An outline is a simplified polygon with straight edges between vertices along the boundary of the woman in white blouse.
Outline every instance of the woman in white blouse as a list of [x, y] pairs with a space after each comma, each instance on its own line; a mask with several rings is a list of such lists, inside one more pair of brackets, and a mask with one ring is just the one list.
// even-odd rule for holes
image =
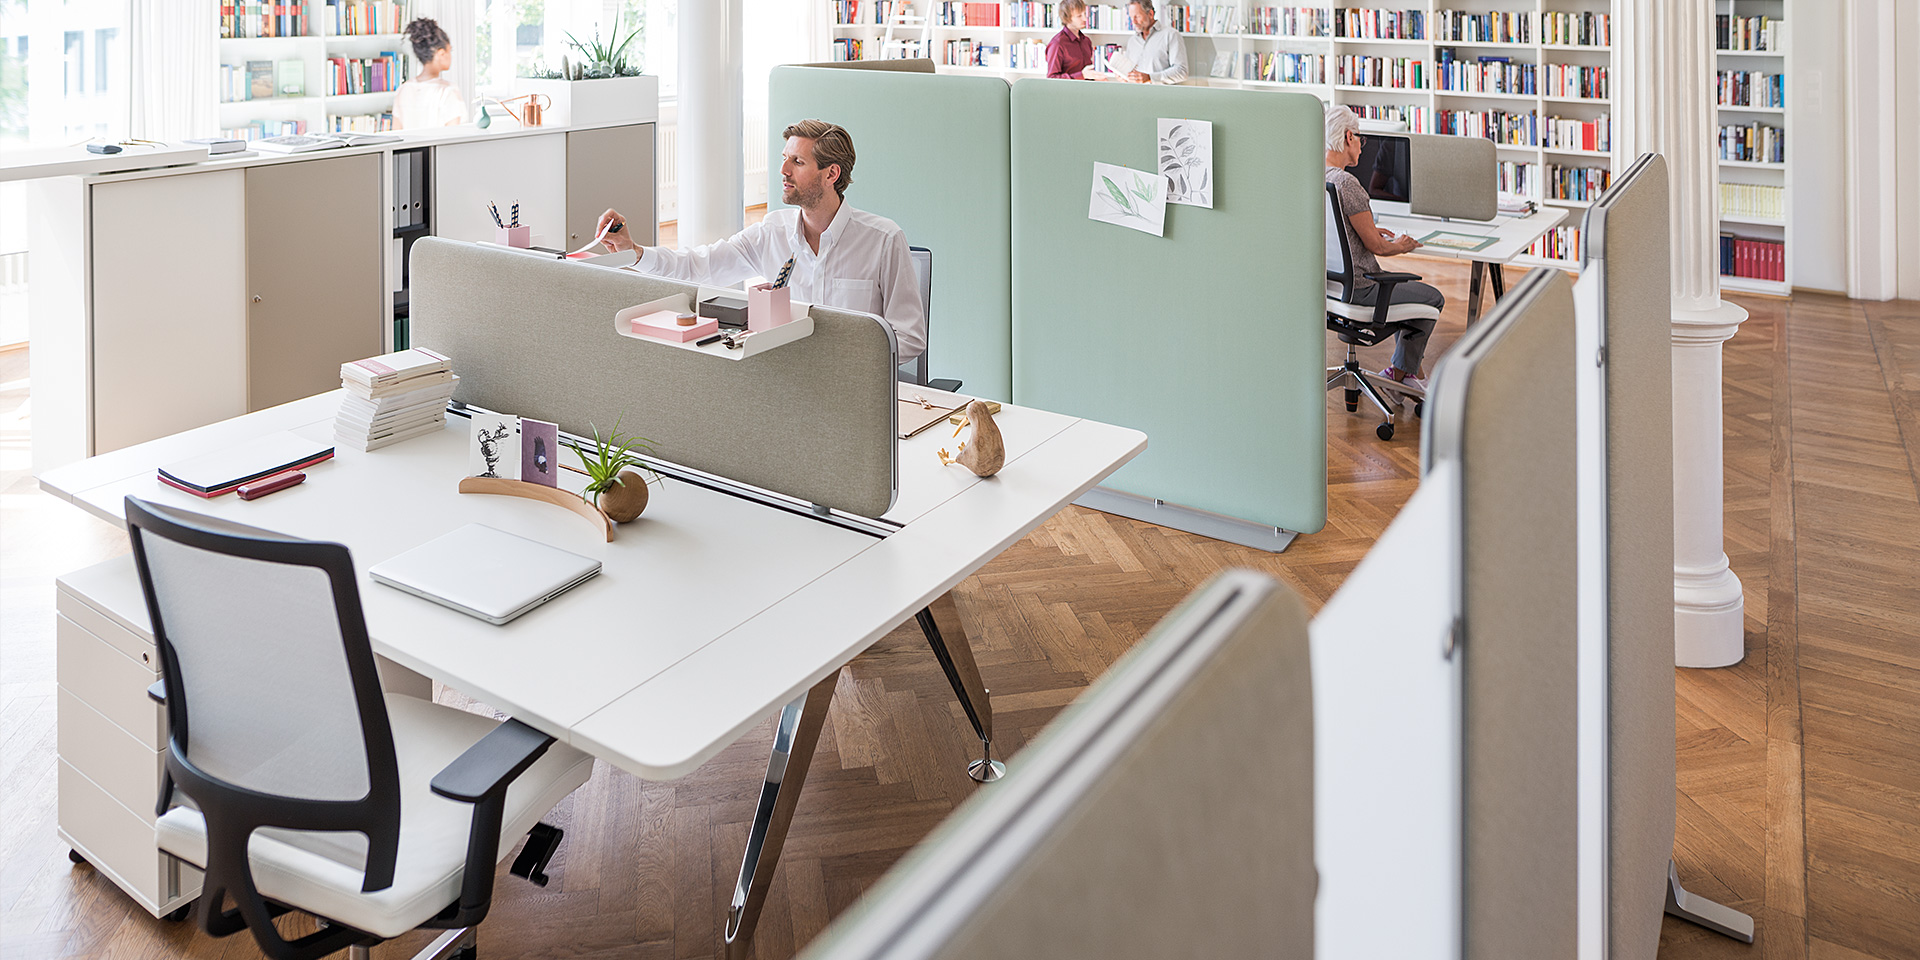
[[442, 74], [451, 68], [450, 40], [446, 32], [432, 18], [418, 18], [407, 24], [404, 31], [421, 66], [419, 74], [410, 81], [400, 85], [394, 104], [395, 127], [399, 129], [417, 128], [464, 124], [468, 119], [467, 104], [459, 89]]

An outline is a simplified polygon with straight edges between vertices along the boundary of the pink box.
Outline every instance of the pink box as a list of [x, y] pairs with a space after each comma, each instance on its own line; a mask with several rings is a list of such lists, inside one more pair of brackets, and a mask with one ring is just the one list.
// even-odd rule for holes
[[676, 342], [687, 342], [713, 334], [718, 331], [718, 320], [710, 318], [702, 318], [693, 326], [681, 326], [677, 324], [677, 311], [663, 310], [630, 319], [630, 329], [635, 334]]
[[766, 330], [789, 322], [793, 319], [791, 308], [791, 287], [774, 288], [769, 284], [759, 284], [748, 289], [748, 330], [753, 331]]
[[500, 245], [519, 248], [527, 248], [531, 247], [530, 238], [530, 227], [524, 226], [517, 227], [501, 227], [496, 229], [496, 243]]

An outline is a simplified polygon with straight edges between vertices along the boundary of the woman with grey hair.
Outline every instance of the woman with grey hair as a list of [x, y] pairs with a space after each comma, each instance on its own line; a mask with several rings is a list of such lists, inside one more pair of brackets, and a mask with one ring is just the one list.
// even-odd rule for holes
[[[1375, 223], [1367, 190], [1346, 168], [1358, 162], [1364, 142], [1355, 114], [1344, 105], [1330, 104], [1325, 107], [1326, 182], [1335, 185], [1342, 229], [1346, 232], [1355, 272], [1352, 303], [1373, 306], [1380, 287], [1364, 274], [1380, 272], [1377, 257], [1404, 254], [1421, 245], [1410, 237], [1379, 228]], [[1385, 378], [1424, 389], [1421, 369], [1426, 343], [1435, 323], [1433, 319], [1407, 321], [1412, 329], [1398, 334], [1391, 364], [1379, 374]], [[1442, 309], [1445, 297], [1433, 286], [1419, 282], [1404, 282], [1393, 287], [1391, 303], [1425, 303]]]

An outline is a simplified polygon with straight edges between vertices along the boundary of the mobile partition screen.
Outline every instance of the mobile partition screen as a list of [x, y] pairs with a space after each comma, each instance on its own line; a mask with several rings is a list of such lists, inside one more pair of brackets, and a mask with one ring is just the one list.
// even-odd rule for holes
[[[1110, 501], [1081, 503], [1181, 527], [1156, 509], [1160, 502], [1247, 522], [1272, 542], [1275, 528], [1307, 533], [1322, 529], [1326, 515], [1324, 206], [1324, 108], [1309, 94], [1024, 79], [1013, 87], [1013, 300], [1014, 400], [1021, 404], [1132, 427], [1148, 433], [1151, 446], [1095, 492], [1125, 494], [1139, 513]], [[1144, 189], [1159, 170], [1159, 124], [1164, 118], [1210, 121], [1212, 207], [1168, 204], [1161, 235], [1091, 218], [1104, 208], [1096, 162], [1140, 171]]]
[[786, 125], [812, 117], [844, 126], [854, 141], [856, 161], [845, 200], [854, 207], [895, 221], [911, 245], [929, 248], [935, 267], [929, 322], [928, 372], [935, 378], [960, 378], [966, 394], [1011, 402], [1009, 91], [999, 78], [934, 75], [929, 60], [876, 61], [887, 66], [864, 69], [783, 66], [772, 69], [769, 82], [768, 142], [769, 210], [782, 208], [779, 165]]

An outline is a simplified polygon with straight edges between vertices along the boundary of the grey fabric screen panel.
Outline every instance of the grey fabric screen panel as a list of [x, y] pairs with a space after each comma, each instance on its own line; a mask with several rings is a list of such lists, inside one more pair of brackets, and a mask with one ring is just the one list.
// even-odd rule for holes
[[1490, 140], [1474, 137], [1409, 134], [1410, 211], [1416, 214], [1489, 221], [1497, 215], [1497, 163], [1495, 146]]
[[1673, 586], [1673, 506], [1670, 242], [1668, 183], [1664, 157], [1645, 154], [1587, 214], [1588, 266], [1599, 271], [1606, 352], [1607, 566], [1609, 669], [1609, 820], [1610, 942], [1616, 957], [1652, 957], [1658, 948], [1675, 828], [1675, 718]]
[[1464, 899], [1465, 957], [1573, 957], [1577, 951], [1576, 519], [1574, 317], [1571, 283], [1558, 271], [1534, 270], [1446, 355], [1435, 371], [1427, 413], [1429, 462], [1457, 459], [1462, 477], [1462, 627], [1458, 635], [1463, 665]]
[[[1150, 437], [1150, 449], [1111, 476], [1105, 487], [1299, 532], [1321, 530], [1326, 517], [1324, 195], [1324, 110], [1319, 100], [1306, 94], [1030, 79], [1014, 85], [1014, 398], [1017, 403], [1141, 429]], [[1170, 205], [1162, 237], [1088, 219], [1094, 161], [1155, 170], [1158, 117], [1212, 121], [1215, 188], [1212, 208]]]
[[889, 327], [870, 315], [814, 307], [811, 336], [748, 359], [730, 362], [616, 334], [612, 316], [627, 307], [697, 287], [627, 272], [426, 237], [411, 252], [413, 344], [449, 355], [461, 380], [455, 399], [501, 412], [549, 420], [578, 435], [610, 430], [618, 417], [623, 431], [651, 438], [662, 459], [849, 513], [876, 518], [890, 508], [896, 485], [894, 349]]
[[882, 60], [838, 61], [799, 64], [794, 66], [900, 72], [932, 74], [936, 72], [934, 60], [928, 59], [884, 59]]
[[810, 960], [1054, 960], [1060, 958], [1252, 957], [1307, 960], [1314, 955], [1313, 740], [1307, 616], [1290, 590], [1259, 573], [1235, 569], [1201, 587], [1009, 763], [1016, 775], [971, 799], [807, 950]]
[[[966, 394], [1011, 401], [1009, 177], [1010, 173], [1008, 84], [996, 78], [934, 75], [912, 69], [826, 69], [785, 66], [773, 68], [769, 81], [769, 209], [782, 208], [778, 159], [785, 145], [780, 133], [792, 122], [812, 117], [843, 125], [853, 137], [857, 160], [846, 200], [855, 207], [896, 221], [910, 244], [931, 249], [934, 267], [927, 370], [931, 377], [962, 379]], [[925, 61], [879, 61], [906, 64]]]

